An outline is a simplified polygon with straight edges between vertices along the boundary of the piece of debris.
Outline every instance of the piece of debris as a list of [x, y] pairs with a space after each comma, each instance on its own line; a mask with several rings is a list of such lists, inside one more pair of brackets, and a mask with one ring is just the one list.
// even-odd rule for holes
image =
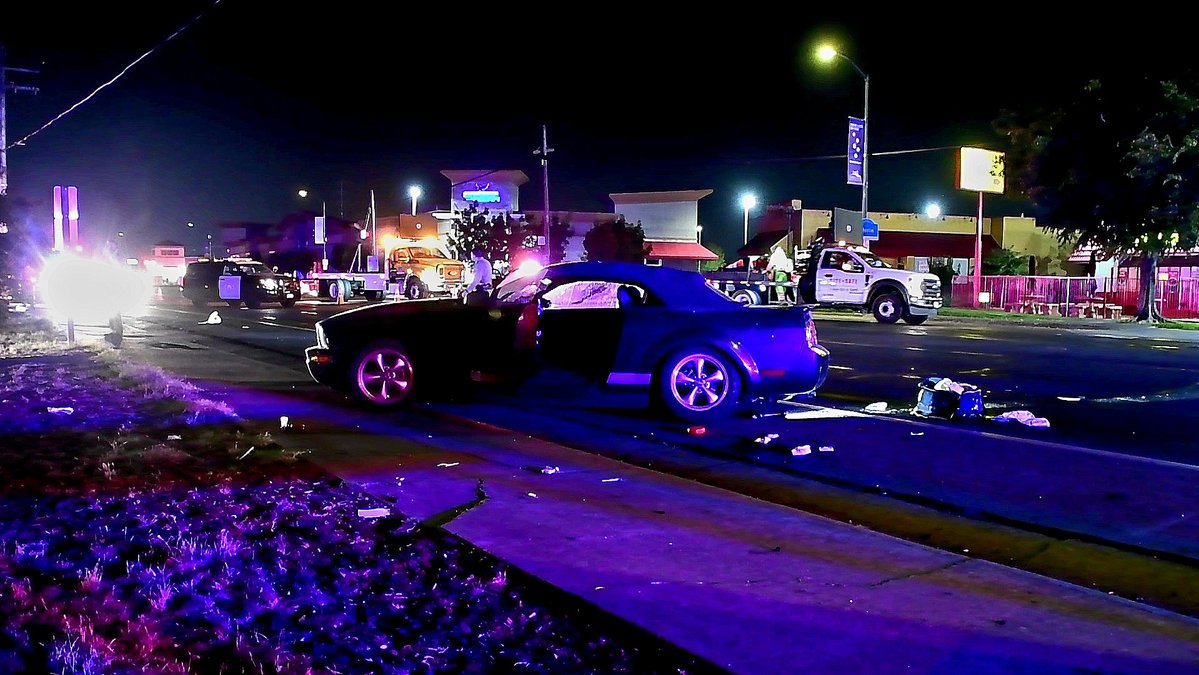
[[938, 377], [927, 377], [918, 384], [917, 402], [914, 413], [920, 416], [948, 419], [977, 417], [983, 414], [985, 409], [982, 392], [977, 386], [953, 381], [948, 378]]
[[358, 513], [359, 517], [370, 519], [385, 517], [390, 516], [390, 509], [384, 507], [382, 508], [362, 509], [358, 509]]
[[539, 471], [543, 474], [550, 475], [560, 473], [561, 469], [557, 466], [548, 466], [548, 465], [543, 468]]
[[210, 314], [207, 319], [198, 323], [198, 325], [216, 325], [221, 324], [222, 320], [218, 312], [214, 310]]
[[280, 429], [287, 429], [291, 427], [289, 416], [280, 416]]
[[528, 496], [532, 498], [537, 498], [537, 494], [533, 492], [528, 492], [527, 495]]
[[72, 415], [74, 412], [74, 408], [65, 406], [63, 407], [48, 406], [46, 409], [46, 412], [54, 414], [65, 415]]
[[780, 411], [776, 412], [762, 413], [755, 413], [751, 415], [751, 419], [762, 419], [766, 418], [771, 417], [783, 416], [785, 412]]
[[830, 446], [819, 446], [818, 449], [819, 452], [834, 452], [834, 447]]
[[249, 329], [249, 326], [247, 325], [242, 325], [241, 328], [244, 329]]
[[622, 480], [621, 478], [617, 477], [616, 478], [612, 478], [602, 479], [601, 482], [605, 483], [609, 483], [618, 482]]
[[812, 451], [810, 445], [800, 445], [802, 446], [797, 446], [791, 449], [791, 456], [799, 456], [810, 455]]
[[444, 462], [437, 464], [437, 467], [442, 468], [449, 468], [457, 466], [461, 463], [457, 462]]
[[1047, 428], [1051, 425], [1048, 420], [1044, 418], [1036, 417], [1032, 412], [1025, 410], [1017, 410], [1003, 413], [994, 417], [995, 422], [1005, 423], [1014, 421], [1028, 427], [1043, 428]]
[[925, 432], [920, 432], [914, 431], [909, 433], [912, 436], [921, 436], [925, 435]]
[[694, 436], [700, 436], [705, 435], [707, 431], [706, 427], [702, 426], [691, 426], [687, 428], [687, 434]]
[[887, 411], [889, 407], [887, 402], [876, 402], [865, 406], [864, 411], [870, 413], [882, 413]]
[[23, 313], [27, 312], [29, 307], [27, 303], [19, 302], [15, 302], [8, 305], [8, 311], [14, 313]]
[[182, 436], [177, 434], [172, 434], [167, 436], [167, 440], [170, 441], [177, 441], [182, 440]]
[[1066, 402], [1078, 402], [1082, 401], [1082, 397], [1074, 396], [1058, 396], [1057, 399]]
[[770, 443], [779, 438], [779, 434], [774, 433], [770, 433], [760, 437], [756, 438], [754, 442], [758, 444], [766, 445]]
[[247, 457], [255, 450], [255, 446], [251, 446], [247, 451], [238, 458], [240, 460], [238, 461], [243, 460]]

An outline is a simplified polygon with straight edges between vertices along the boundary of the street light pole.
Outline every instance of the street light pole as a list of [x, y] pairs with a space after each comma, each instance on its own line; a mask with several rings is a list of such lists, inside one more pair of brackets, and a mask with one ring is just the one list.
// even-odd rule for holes
[[748, 244], [748, 219], [750, 210], [756, 206], [757, 202], [756, 196], [752, 194], [746, 194], [741, 197], [740, 201], [743, 208], [744, 217], [743, 230], [743, 246]]
[[411, 199], [411, 208], [412, 216], [417, 216], [417, 201], [422, 195], [422, 189], [418, 186], [414, 185], [409, 187], [408, 192]]
[[863, 221], [868, 218], [868, 197], [869, 177], [868, 170], [869, 156], [868, 149], [869, 115], [869, 92], [870, 78], [853, 60], [832, 46], [824, 46], [817, 51], [817, 58], [825, 63], [830, 62], [835, 58], [840, 58], [848, 62], [863, 79], [864, 83], [864, 109], [862, 121], [862, 193], [861, 208]]

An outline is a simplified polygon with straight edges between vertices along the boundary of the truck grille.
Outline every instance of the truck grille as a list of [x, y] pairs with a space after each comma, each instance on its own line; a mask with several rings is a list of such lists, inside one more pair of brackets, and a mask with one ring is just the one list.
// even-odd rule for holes
[[937, 280], [924, 280], [922, 283], [922, 293], [924, 297], [939, 297], [941, 293], [940, 286], [940, 282]]

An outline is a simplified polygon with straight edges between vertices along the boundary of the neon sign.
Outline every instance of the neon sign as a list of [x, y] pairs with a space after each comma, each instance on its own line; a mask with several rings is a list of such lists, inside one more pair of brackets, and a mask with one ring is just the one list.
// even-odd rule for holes
[[500, 202], [500, 195], [499, 191], [490, 189], [490, 183], [482, 185], [476, 184], [474, 190], [465, 190], [462, 194], [464, 200], [469, 202], [496, 203]]

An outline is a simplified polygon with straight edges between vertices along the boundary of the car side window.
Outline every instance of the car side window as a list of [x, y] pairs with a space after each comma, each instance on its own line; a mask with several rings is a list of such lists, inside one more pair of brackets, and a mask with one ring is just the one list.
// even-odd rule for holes
[[546, 309], [554, 310], [569, 309], [614, 309], [619, 307], [617, 292], [621, 285], [616, 283], [600, 281], [577, 281], [565, 283], [550, 289], [542, 297]]
[[224, 275], [236, 275], [240, 273], [239, 268], [235, 265], [231, 264], [227, 264], [223, 266], [221, 274]]
[[841, 269], [842, 265], [849, 257], [842, 251], [830, 251], [825, 253], [821, 265], [821, 269]]

